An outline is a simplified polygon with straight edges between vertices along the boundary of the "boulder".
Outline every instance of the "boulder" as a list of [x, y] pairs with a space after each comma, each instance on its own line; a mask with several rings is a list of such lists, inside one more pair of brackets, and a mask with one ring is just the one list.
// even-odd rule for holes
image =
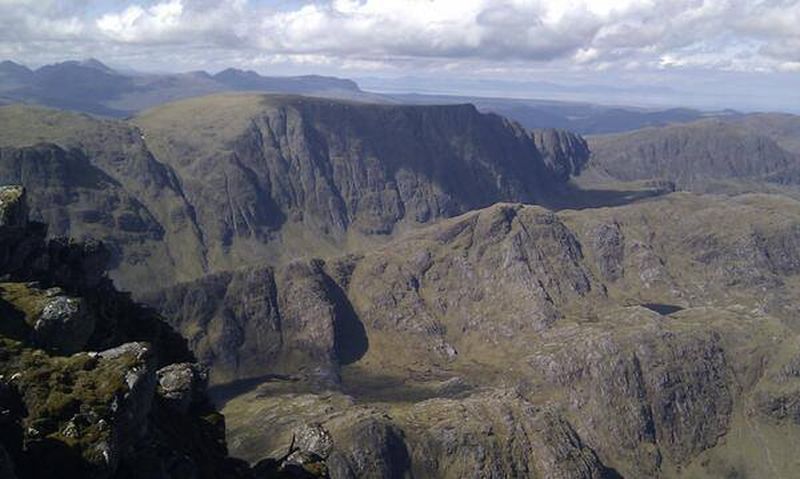
[[158, 385], [157, 389], [158, 395], [176, 410], [182, 413], [186, 413], [192, 405], [205, 399], [205, 392], [208, 382], [208, 371], [206, 367], [193, 363], [176, 363], [157, 370]]
[[295, 440], [295, 446], [298, 450], [311, 452], [324, 459], [329, 457], [334, 447], [334, 442], [329, 432], [321, 424], [304, 424], [295, 430], [294, 434]]
[[95, 318], [85, 305], [82, 299], [59, 294], [47, 300], [33, 326], [34, 342], [43, 348], [56, 353], [69, 355], [78, 352], [85, 347], [95, 328]]

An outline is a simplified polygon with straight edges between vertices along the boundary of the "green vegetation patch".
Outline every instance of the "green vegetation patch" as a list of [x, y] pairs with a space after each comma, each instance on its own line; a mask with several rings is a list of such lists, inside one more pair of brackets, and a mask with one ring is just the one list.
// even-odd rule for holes
[[86, 460], [96, 463], [101, 459], [91, 447], [110, 436], [113, 398], [122, 396], [129, 390], [124, 377], [139, 362], [133, 353], [125, 354], [113, 359], [100, 359], [88, 353], [81, 353], [68, 357], [53, 357], [40, 350], [27, 348], [20, 342], [0, 337], [0, 373], [17, 388], [27, 409], [27, 416], [22, 423], [26, 432], [26, 442], [47, 441], [59, 441], [84, 456]]
[[28, 283], [0, 283], [0, 298], [11, 305], [18, 311], [24, 315], [26, 323], [32, 327], [46, 305], [51, 296], [49, 295], [47, 291], [31, 287]]

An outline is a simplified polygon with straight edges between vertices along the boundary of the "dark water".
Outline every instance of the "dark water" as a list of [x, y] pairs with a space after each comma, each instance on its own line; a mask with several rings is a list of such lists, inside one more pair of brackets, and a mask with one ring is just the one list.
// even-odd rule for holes
[[644, 307], [662, 315], [669, 315], [685, 309], [679, 306], [666, 304], [656, 303], [646, 303], [640, 305]]

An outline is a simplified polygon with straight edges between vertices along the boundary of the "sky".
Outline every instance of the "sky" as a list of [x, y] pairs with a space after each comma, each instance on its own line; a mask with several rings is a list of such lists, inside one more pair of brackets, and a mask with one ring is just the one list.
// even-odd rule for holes
[[800, 0], [273, 0], [0, 0], [0, 58], [35, 66], [56, 61], [94, 57], [116, 68], [164, 72], [207, 70], [212, 72], [231, 66], [276, 75], [317, 73], [353, 78], [375, 90], [527, 97], [543, 96], [614, 103], [682, 105], [703, 107], [799, 111], [800, 103]]

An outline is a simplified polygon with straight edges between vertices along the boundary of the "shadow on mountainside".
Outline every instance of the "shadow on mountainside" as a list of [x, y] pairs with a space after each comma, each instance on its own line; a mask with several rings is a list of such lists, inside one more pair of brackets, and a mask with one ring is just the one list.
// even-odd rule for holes
[[236, 397], [247, 393], [253, 390], [262, 384], [273, 381], [295, 382], [299, 379], [294, 376], [283, 374], [268, 374], [260, 376], [242, 379], [227, 383], [210, 386], [207, 391], [208, 395], [216, 407], [221, 409], [228, 401]]
[[346, 295], [338, 284], [326, 276], [325, 280], [327, 289], [334, 306], [335, 312], [334, 335], [334, 346], [337, 360], [342, 365], [352, 364], [362, 358], [368, 350], [369, 346], [368, 337], [364, 326]]
[[670, 193], [670, 191], [655, 189], [623, 190], [603, 189], [589, 189], [569, 188], [547, 200], [542, 202], [541, 205], [553, 210], [581, 209], [622, 206], [634, 203], [643, 200], [658, 197]]

